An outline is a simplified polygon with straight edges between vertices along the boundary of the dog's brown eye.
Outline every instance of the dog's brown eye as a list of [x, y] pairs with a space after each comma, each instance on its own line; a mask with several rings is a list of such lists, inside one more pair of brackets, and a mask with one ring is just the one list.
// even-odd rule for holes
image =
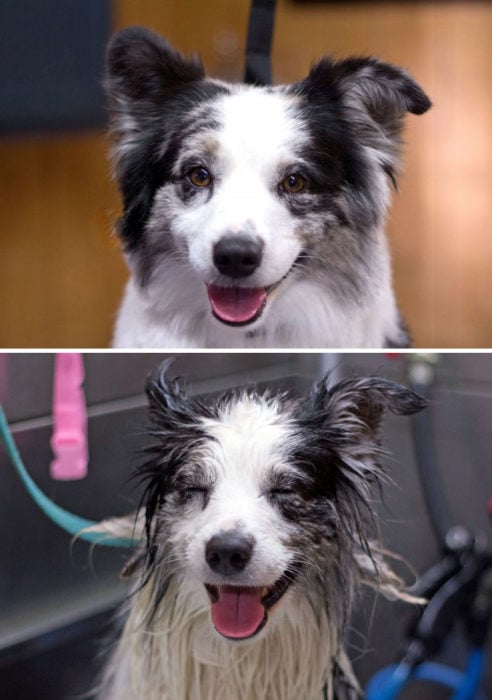
[[305, 179], [302, 175], [293, 173], [289, 175], [282, 181], [281, 186], [284, 192], [291, 194], [295, 194], [300, 192], [304, 190], [307, 184]]
[[188, 174], [189, 179], [194, 186], [202, 188], [210, 186], [211, 180], [211, 176], [207, 169], [201, 166], [199, 166], [192, 169]]

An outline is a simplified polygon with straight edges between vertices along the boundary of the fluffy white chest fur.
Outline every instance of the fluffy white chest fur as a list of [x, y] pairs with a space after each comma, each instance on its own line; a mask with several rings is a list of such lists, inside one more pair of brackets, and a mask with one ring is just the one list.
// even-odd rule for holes
[[152, 32], [132, 27], [116, 35], [109, 48], [107, 81], [115, 140], [115, 172], [123, 196], [124, 212], [118, 229], [132, 276], [116, 323], [115, 347], [376, 347], [405, 345], [408, 339], [398, 313], [392, 289], [390, 264], [384, 228], [391, 184], [396, 181], [404, 113], [422, 114], [431, 106], [427, 96], [405, 71], [371, 58], [336, 61], [326, 58], [315, 65], [306, 79], [292, 85], [273, 87], [232, 85], [205, 77], [200, 63], [183, 57]]
[[253, 330], [239, 330], [225, 326], [212, 317], [201, 285], [188, 282], [186, 289], [180, 289], [179, 269], [167, 275], [165, 280], [175, 279], [176, 286], [169, 290], [165, 284], [160, 285], [156, 300], [154, 290], [141, 289], [133, 278], [129, 280], [116, 324], [113, 345], [117, 348], [318, 348], [380, 348], [390, 345], [406, 345], [406, 336], [401, 327], [399, 315], [388, 277], [380, 286], [376, 298], [356, 304], [334, 298], [315, 282], [306, 280], [295, 282], [283, 291], [282, 297], [275, 300], [266, 323]]

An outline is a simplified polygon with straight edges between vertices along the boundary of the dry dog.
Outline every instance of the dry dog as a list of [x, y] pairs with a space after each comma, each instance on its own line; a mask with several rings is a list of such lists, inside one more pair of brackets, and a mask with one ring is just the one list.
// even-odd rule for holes
[[115, 173], [123, 196], [124, 212], [119, 229], [131, 275], [117, 321], [113, 343], [118, 347], [192, 348], [197, 347], [383, 347], [408, 345], [408, 336], [397, 309], [392, 286], [390, 263], [384, 227], [391, 187], [396, 181], [404, 113], [422, 114], [431, 106], [428, 97], [405, 71], [370, 57], [336, 61], [326, 57], [317, 63], [306, 78], [292, 85], [267, 87], [233, 84], [206, 78], [200, 61], [183, 57], [158, 36], [143, 28], [129, 28], [115, 35], [109, 47], [106, 80], [115, 139], [114, 155]]

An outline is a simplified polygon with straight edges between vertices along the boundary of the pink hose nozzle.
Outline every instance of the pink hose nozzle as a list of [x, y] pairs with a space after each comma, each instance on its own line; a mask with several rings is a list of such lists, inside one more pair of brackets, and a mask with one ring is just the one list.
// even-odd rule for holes
[[83, 360], [80, 353], [58, 353], [55, 358], [53, 409], [53, 416], [54, 426], [51, 445], [55, 457], [51, 464], [50, 473], [52, 478], [58, 480], [76, 480], [84, 478], [87, 474], [88, 458], [87, 433], [87, 416], [85, 400], [82, 385], [84, 378]]

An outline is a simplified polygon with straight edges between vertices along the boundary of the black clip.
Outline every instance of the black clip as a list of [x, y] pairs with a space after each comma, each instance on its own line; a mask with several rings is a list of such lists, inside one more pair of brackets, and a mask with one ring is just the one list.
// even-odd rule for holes
[[[414, 595], [427, 598], [428, 602], [420, 613], [413, 619], [408, 628], [403, 653], [403, 661], [414, 667], [439, 651], [456, 620], [460, 618], [464, 620], [469, 644], [473, 647], [478, 647], [484, 644], [490, 625], [492, 613], [492, 557], [478, 547], [473, 537], [463, 528], [454, 528], [448, 533], [445, 557], [424, 575], [412, 591]], [[452, 542], [459, 529], [459, 544]]]

